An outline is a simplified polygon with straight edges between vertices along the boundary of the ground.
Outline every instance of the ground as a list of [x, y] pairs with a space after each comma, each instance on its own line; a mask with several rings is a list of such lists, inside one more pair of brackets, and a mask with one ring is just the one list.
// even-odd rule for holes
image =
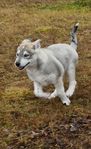
[[[23, 0], [25, 1], [17, 0], [4, 0], [2, 1], [0, 0], [0, 149], [65, 149], [91, 149], [91, 88], [91, 23], [91, 0], [79, 0], [67, 0], [69, 1], [63, 0], [34, 0]], [[50, 100], [52, 101], [36, 98], [33, 93], [33, 82], [29, 80], [27, 76], [25, 71], [19, 71], [14, 65], [16, 49], [20, 42], [24, 39], [29, 37], [33, 40], [38, 39], [42, 39], [41, 43], [43, 47], [55, 43], [63, 42], [70, 43], [70, 37], [69, 33], [72, 26], [75, 22], [79, 22], [80, 24], [78, 32], [78, 39], [79, 43], [78, 46], [79, 62], [77, 66], [77, 71], [76, 75], [78, 84], [74, 95], [70, 98], [72, 102], [69, 107], [64, 106], [61, 101], [57, 98]], [[49, 86], [44, 89], [47, 90], [53, 91], [53, 86]], [[64, 79], [65, 85], [67, 88], [67, 83], [66, 78]]]

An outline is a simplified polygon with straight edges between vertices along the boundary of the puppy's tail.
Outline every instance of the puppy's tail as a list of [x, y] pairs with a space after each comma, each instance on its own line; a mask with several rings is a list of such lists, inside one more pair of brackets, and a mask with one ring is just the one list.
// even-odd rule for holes
[[77, 47], [77, 43], [78, 45], [77, 39], [77, 35], [76, 35], [79, 24], [80, 23], [76, 23], [73, 27], [71, 33], [71, 44], [70, 44], [76, 51]]

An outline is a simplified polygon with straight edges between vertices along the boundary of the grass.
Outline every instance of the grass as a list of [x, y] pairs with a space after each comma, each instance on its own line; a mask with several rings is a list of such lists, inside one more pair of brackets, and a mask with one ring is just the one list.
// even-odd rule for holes
[[[90, 41], [91, 37], [90, 33], [91, 27], [91, 23], [90, 18], [91, 14], [90, 7], [90, 1], [77, 1], [69, 0], [68, 2], [64, 1], [54, 1], [50, 0], [46, 1], [36, 0], [35, 2], [31, 0], [27, 2], [16, 1], [8, 0], [10, 1], [3, 0], [5, 1], [0, 1], [0, 78], [1, 76], [0, 85], [0, 149], [20, 149], [24, 148], [29, 149], [79, 149], [91, 149], [91, 131], [90, 127], [91, 123], [91, 96], [90, 98], [91, 90], [91, 68], [91, 51], [90, 49], [91, 45]], [[71, 26], [76, 22], [80, 23], [78, 34], [79, 46], [78, 45], [79, 62], [77, 68], [77, 81], [78, 83], [76, 91], [71, 99], [72, 102], [70, 106], [68, 107], [63, 106], [59, 99], [57, 98], [50, 101], [36, 98], [33, 93], [33, 83], [27, 77], [26, 72], [17, 70], [14, 65], [15, 55], [18, 44], [25, 38], [30, 37], [34, 40], [39, 38], [43, 40], [41, 43], [43, 47], [49, 45], [53, 43], [65, 42], [69, 43], [69, 34]], [[44, 89], [52, 91], [51, 86]], [[87, 4], [83, 5], [83, 2]]]

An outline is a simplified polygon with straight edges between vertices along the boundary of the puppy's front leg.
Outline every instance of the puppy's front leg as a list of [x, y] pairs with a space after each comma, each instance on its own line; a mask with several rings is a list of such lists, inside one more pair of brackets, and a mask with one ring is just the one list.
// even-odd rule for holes
[[48, 98], [50, 95], [50, 93], [43, 92], [41, 84], [37, 82], [34, 82], [34, 92], [35, 96], [39, 97]]

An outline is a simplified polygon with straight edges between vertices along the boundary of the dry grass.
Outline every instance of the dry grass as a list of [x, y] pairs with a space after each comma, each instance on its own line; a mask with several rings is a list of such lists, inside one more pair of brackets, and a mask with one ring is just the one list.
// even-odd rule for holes
[[[24, 148], [29, 149], [68, 149], [91, 149], [91, 96], [90, 98], [91, 90], [91, 49], [91, 18], [90, 20], [91, 12], [88, 7], [80, 7], [80, 9], [74, 5], [74, 10], [72, 3], [72, 8], [66, 7], [62, 9], [59, 6], [57, 1], [58, 10], [56, 6], [54, 8], [55, 2], [50, 0], [46, 2], [52, 7], [45, 5], [45, 1], [35, 1], [43, 3], [40, 5], [35, 5], [34, 1], [30, 1], [31, 6], [25, 5], [25, 1], [21, 2], [22, 1], [14, 1], [12, 4], [12, 1], [8, 1], [4, 1], [0, 1], [0, 74], [1, 78], [0, 83], [0, 143], [0, 149], [20, 149]], [[79, 22], [80, 26], [78, 34], [79, 44], [78, 50], [79, 56], [79, 63], [77, 69], [77, 77], [78, 85], [76, 91], [74, 95], [71, 99], [73, 103], [68, 107], [63, 106], [59, 99], [57, 98], [50, 101], [45, 100], [36, 98], [33, 93], [33, 86], [32, 82], [28, 79], [25, 72], [18, 71], [14, 66], [15, 54], [17, 45], [25, 38], [30, 37], [33, 39], [42, 38], [42, 46], [46, 46], [53, 43], [64, 42], [69, 42], [69, 34], [70, 28], [75, 22]], [[45, 89], [52, 90], [51, 86]], [[44, 5], [47, 6], [43, 9]]]

